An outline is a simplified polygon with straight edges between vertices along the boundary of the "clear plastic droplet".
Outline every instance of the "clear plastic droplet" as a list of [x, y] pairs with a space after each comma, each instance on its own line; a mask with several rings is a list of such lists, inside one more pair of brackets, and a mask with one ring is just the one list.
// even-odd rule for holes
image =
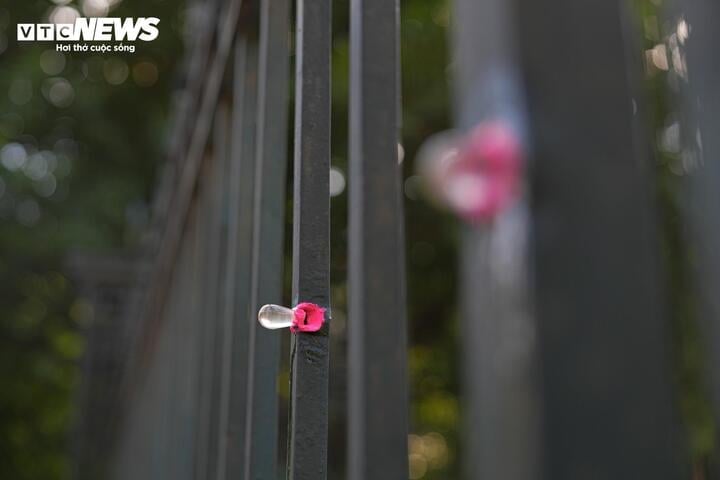
[[260, 310], [258, 314], [258, 320], [263, 327], [274, 330], [275, 329], [289, 328], [293, 325], [295, 314], [293, 310], [289, 308], [276, 305], [265, 305]]

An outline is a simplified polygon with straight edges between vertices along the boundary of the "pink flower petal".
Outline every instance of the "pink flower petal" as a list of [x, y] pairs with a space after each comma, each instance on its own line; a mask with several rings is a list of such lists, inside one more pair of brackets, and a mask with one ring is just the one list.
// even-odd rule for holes
[[293, 326], [290, 328], [293, 333], [302, 332], [316, 332], [321, 329], [325, 321], [325, 309], [315, 304], [305, 302], [299, 304], [293, 309], [295, 314], [295, 320]]

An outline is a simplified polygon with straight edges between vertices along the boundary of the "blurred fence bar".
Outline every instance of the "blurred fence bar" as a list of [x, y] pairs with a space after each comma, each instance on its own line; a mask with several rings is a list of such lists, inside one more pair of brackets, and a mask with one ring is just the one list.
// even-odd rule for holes
[[[277, 378], [279, 367], [280, 339], [276, 333], [259, 328], [256, 318], [257, 310], [265, 303], [281, 303], [283, 299], [285, 212], [286, 195], [289, 47], [290, 0], [260, 0], [259, 5], [259, 41], [256, 74], [249, 76], [255, 83], [251, 91], [246, 88], [245, 99], [257, 95], [255, 123], [255, 143], [252, 158], [255, 163], [251, 180], [255, 198], [243, 198], [244, 203], [253, 204], [252, 249], [243, 254], [250, 267], [252, 276], [250, 306], [248, 315], [250, 338], [247, 429], [248, 434], [244, 462], [246, 479], [277, 479], [278, 423]], [[229, 471], [227, 478], [236, 478]], [[243, 174], [251, 176], [247, 169]]]
[[219, 216], [219, 233], [217, 281], [217, 290], [214, 297], [215, 305], [214, 349], [211, 360], [212, 370], [212, 384], [210, 392], [211, 397], [208, 477], [215, 478], [218, 474], [220, 453], [224, 446], [225, 433], [224, 426], [227, 421], [223, 419], [224, 413], [224, 390], [225, 362], [229, 324], [234, 321], [226, 309], [228, 291], [231, 285], [230, 268], [232, 264], [227, 261], [230, 254], [230, 213], [229, 209], [231, 190], [231, 150], [230, 146], [231, 122], [228, 88], [226, 85], [216, 112], [213, 140], [213, 151], [218, 163], [216, 186], [219, 192], [215, 207]]
[[[265, 296], [280, 301], [283, 269], [260, 271], [264, 261], [282, 264], [285, 183], [287, 98], [287, 36], [289, 12], [287, 2], [262, 2], [262, 59], [258, 59], [259, 2], [217, 1], [206, 33], [200, 33], [198, 45], [192, 52], [188, 88], [198, 101], [185, 105], [172, 152], [180, 158], [173, 175], [163, 177], [157, 212], [167, 220], [158, 222], [161, 233], [147, 292], [141, 299], [145, 307], [130, 310], [142, 313], [123, 377], [116, 447], [110, 467], [111, 478], [172, 479], [275, 478], [277, 455], [277, 413], [276, 380], [279, 348], [277, 339], [251, 329], [255, 324], [254, 304]], [[264, 178], [256, 189], [256, 168], [278, 170]], [[268, 81], [258, 86], [258, 73]], [[279, 55], [275, 62], [268, 62], [268, 55]], [[251, 368], [261, 372], [250, 379]], [[254, 249], [254, 243], [263, 242], [263, 248]]]
[[291, 349], [291, 378], [288, 451], [288, 479], [307, 480], [324, 480], [327, 476], [328, 393], [329, 365], [329, 322], [330, 317], [329, 280], [330, 257], [329, 244], [329, 188], [330, 146], [331, 0], [298, 0], [297, 5], [296, 94], [295, 121], [294, 210], [292, 303], [311, 302], [327, 309], [325, 324], [319, 332], [293, 334]]
[[249, 309], [250, 285], [250, 273], [247, 257], [250, 247], [252, 205], [247, 202], [249, 193], [252, 199], [253, 181], [247, 176], [253, 167], [252, 155], [253, 135], [252, 122], [254, 110], [252, 101], [246, 101], [246, 97], [253, 98], [254, 72], [250, 56], [247, 36], [240, 32], [235, 44], [235, 49], [229, 74], [232, 92], [231, 139], [229, 143], [230, 164], [228, 174], [229, 190], [228, 203], [222, 207], [228, 216], [228, 250], [225, 260], [227, 264], [223, 304], [223, 328], [220, 369], [221, 375], [217, 464], [217, 478], [239, 477], [245, 448], [247, 398]]
[[70, 255], [65, 265], [72, 277], [77, 278], [78, 295], [94, 307], [90, 325], [86, 334], [87, 348], [80, 367], [82, 376], [76, 399], [78, 412], [74, 434], [73, 451], [75, 465], [73, 470], [74, 478], [81, 480], [96, 478], [104, 474], [102, 461], [105, 445], [113, 442], [113, 430], [108, 427], [108, 417], [112, 416], [116, 407], [115, 384], [124, 367], [122, 363], [123, 353], [128, 346], [130, 338], [124, 319], [128, 313], [126, 306], [134, 291], [133, 287], [137, 276], [145, 274], [147, 269], [137, 258], [125, 254], [99, 255], [76, 252]]
[[[486, 224], [466, 226], [463, 235], [461, 263], [461, 340], [463, 344], [463, 408], [465, 421], [463, 425], [463, 470], [465, 479], [527, 480], [539, 479], [539, 397], [537, 377], [536, 325], [531, 303], [529, 254], [530, 235], [527, 193], [524, 188], [513, 205]], [[455, 116], [459, 135], [464, 136], [484, 122], [501, 122], [513, 130], [521, 142], [525, 129], [525, 113], [518, 70], [512, 4], [504, 0], [455, 0], [454, 29]]]
[[348, 478], [352, 480], [408, 478], [407, 426], [406, 343], [404, 221], [401, 197], [401, 170], [398, 159], [398, 134], [400, 125], [399, 98], [399, 47], [398, 42], [399, 2], [395, 0], [351, 0], [350, 89], [349, 228], [349, 301], [348, 336], [349, 412]]
[[[703, 332], [705, 359], [716, 422], [720, 416], [720, 297], [718, 293], [720, 289], [720, 216], [717, 211], [720, 198], [720, 60], [716, 50], [720, 42], [720, 4], [707, 0], [675, 0], [667, 4], [666, 20], [671, 73], [679, 88], [680, 111], [679, 120], [681, 131], [678, 162], [687, 179], [683, 193], [684, 213], [690, 221], [690, 246], [693, 260], [691, 290], [696, 296], [698, 320]], [[710, 478], [720, 478], [720, 468], [716, 455]]]
[[648, 147], [650, 141], [635, 129], [635, 115], [643, 113], [641, 99], [637, 94], [641, 66], [628, 55], [629, 25], [624, 2], [515, 0], [519, 49], [528, 102], [531, 154], [533, 273], [543, 388], [543, 478], [555, 480], [586, 478], [681, 478], [671, 405], [669, 337], [665, 299], [662, 293], [656, 213], [652, 207], [653, 166]]
[[216, 334], [215, 330], [217, 317], [216, 300], [215, 296], [218, 290], [217, 271], [219, 264], [219, 213], [216, 209], [219, 203], [215, 201], [219, 165], [215, 156], [208, 153], [201, 170], [199, 190], [199, 210], [204, 215], [200, 222], [202, 234], [201, 240], [202, 262], [199, 276], [201, 293], [200, 315], [196, 320], [202, 324], [200, 338], [200, 375], [198, 415], [199, 422], [196, 443], [196, 477], [205, 477], [209, 467], [210, 430], [212, 401], [212, 381], [214, 374], [214, 355], [216, 347]]
[[[198, 408], [197, 416], [199, 424], [197, 430], [195, 459], [196, 476], [205, 476], [210, 468], [212, 426], [213, 392], [213, 382], [215, 374], [215, 357], [217, 337], [217, 298], [219, 277], [217, 271], [220, 266], [220, 214], [218, 210], [220, 195], [218, 180], [221, 174], [221, 163], [213, 150], [208, 149], [202, 167], [198, 189], [199, 197], [199, 211], [204, 213], [200, 221], [201, 228], [202, 262], [199, 274], [201, 294], [200, 313], [196, 320], [202, 324], [199, 338], [200, 344], [200, 376]], [[172, 302], [168, 301], [165, 308], [172, 307]]]

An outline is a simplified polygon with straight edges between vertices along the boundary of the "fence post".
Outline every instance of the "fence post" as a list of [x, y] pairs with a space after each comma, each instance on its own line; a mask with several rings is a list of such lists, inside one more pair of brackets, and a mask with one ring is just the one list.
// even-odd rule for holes
[[[539, 478], [539, 398], [537, 380], [536, 326], [532, 308], [529, 281], [529, 223], [527, 190], [523, 187], [512, 204], [485, 223], [464, 226], [460, 269], [462, 278], [460, 327], [463, 346], [463, 471], [465, 479], [528, 480]], [[455, 116], [460, 139], [469, 136], [481, 123], [502, 125], [515, 135], [519, 144], [525, 143], [525, 106], [522, 98], [511, 4], [505, 0], [455, 0], [454, 31]]]
[[351, 0], [351, 33], [349, 215], [349, 316], [348, 323], [349, 345], [349, 414], [348, 479], [353, 480], [397, 480], [408, 476], [407, 386], [406, 369], [407, 353], [405, 295], [404, 221], [401, 195], [401, 170], [398, 152], [398, 134], [400, 126], [399, 97], [399, 2], [395, 0]]
[[268, 303], [281, 303], [283, 295], [285, 212], [286, 196], [289, 47], [288, 41], [290, 10], [289, 0], [261, 0], [259, 6], [259, 45], [257, 73], [256, 139], [253, 159], [255, 163], [253, 227], [251, 262], [252, 279], [250, 305], [250, 328], [252, 343], [250, 362], [252, 385], [248, 400], [252, 408], [247, 449], [247, 480], [263, 479], [276, 480], [277, 467], [278, 417], [277, 376], [279, 368], [280, 340], [277, 335], [258, 327], [256, 317], [259, 306]]
[[659, 266], [658, 232], [653, 204], [653, 168], [647, 139], [636, 130], [636, 115], [643, 113], [639, 90], [640, 65], [629, 59], [629, 5], [624, 2], [514, 0], [521, 63], [527, 91], [530, 131], [534, 286], [543, 387], [543, 472], [546, 479], [559, 480], [583, 478], [680, 478], [681, 472], [671, 400], [669, 334]]
[[[300, 302], [311, 302], [327, 309], [326, 319], [329, 320], [329, 223], [330, 113], [331, 0], [297, 0], [296, 90], [295, 135], [293, 267], [293, 304]], [[288, 478], [296, 480], [324, 480], [327, 475], [327, 435], [328, 425], [329, 327], [326, 321], [322, 329], [312, 334], [299, 332], [292, 337], [291, 358], [290, 425], [288, 451]]]

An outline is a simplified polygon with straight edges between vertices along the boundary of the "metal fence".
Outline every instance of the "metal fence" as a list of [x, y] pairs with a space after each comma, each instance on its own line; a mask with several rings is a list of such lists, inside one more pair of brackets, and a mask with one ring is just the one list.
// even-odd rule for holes
[[[290, 75], [290, 31], [295, 31], [295, 103], [292, 271], [292, 305], [307, 301], [327, 309], [321, 331], [292, 334], [290, 393], [287, 435], [287, 477], [316, 480], [327, 476], [329, 325], [332, 316], [329, 299], [331, 43], [331, 1], [299, 1], [296, 6], [297, 25], [292, 30], [290, 0], [231, 1], [196, 3], [191, 10], [191, 47], [186, 65], [186, 100], [178, 112], [168, 160], [155, 196], [155, 227], [148, 237], [152, 268], [137, 281], [140, 298], [130, 310], [126, 340], [126, 362], [116, 372], [115, 407], [107, 419], [109, 463], [83, 457], [77, 474], [86, 478], [276, 478], [280, 477], [278, 381], [282, 333], [265, 330], [257, 323], [257, 312], [263, 304], [283, 304], [289, 97]], [[373, 0], [354, 6], [353, 100], [352, 209], [351, 280], [355, 316], [371, 319], [353, 334], [353, 374], [352, 478], [375, 477], [375, 455], [387, 456], [386, 473], [401, 477], [407, 474], [405, 343], [402, 214], [397, 146], [399, 129], [397, 4]], [[393, 418], [390, 423], [372, 413], [380, 401]]]
[[[464, 476], [469, 479], [681, 478], [686, 463], [678, 420], [673, 409], [668, 318], [653, 197], [651, 137], [643, 126], [642, 66], [629, 7], [618, 1], [456, 0], [454, 31], [455, 135], [462, 140], [479, 125], [499, 122], [508, 127], [525, 153], [517, 191], [509, 205], [466, 225], [462, 245], [462, 328], [464, 401]], [[129, 352], [116, 382], [116, 410], [107, 420], [112, 458], [103, 473], [114, 479], [322, 479], [327, 478], [329, 333], [332, 312], [329, 291], [329, 201], [332, 14], [330, 0], [297, 0], [295, 29], [291, 29], [291, 0], [231, 0], [197, 4], [195, 42], [187, 63], [187, 100], [178, 114], [169, 160], [156, 196], [152, 269], [138, 279], [139, 299], [122, 336]], [[349, 226], [348, 480], [407, 479], [408, 450], [403, 214], [398, 146], [400, 125], [398, 0], [352, 0], [351, 7]], [[327, 309], [321, 330], [292, 334], [286, 459], [280, 458], [280, 421], [277, 388], [282, 333], [261, 328], [256, 314], [264, 304], [283, 304], [288, 137], [294, 140], [291, 307], [307, 301]], [[709, 155], [716, 144], [717, 62], [707, 56], [718, 34], [704, 20], [718, 18], [718, 8], [709, 1], [687, 0], [668, 16], [692, 20], [699, 42], [689, 51], [687, 68], [705, 81], [683, 82], [679, 97], [685, 115], [707, 133], [696, 155]], [[698, 214], [693, 232], [707, 266], [697, 273], [706, 285], [716, 285], [716, 222]], [[691, 198], [702, 205], [714, 202], [715, 164], [707, 163], [712, 175], [692, 175]], [[289, 135], [290, 32], [295, 31], [295, 130]], [[707, 319], [717, 319], [717, 302], [706, 292], [703, 303]], [[98, 478], [89, 459], [84, 471], [87, 478]], [[696, 96], [707, 100], [709, 108], [697, 108]]]

